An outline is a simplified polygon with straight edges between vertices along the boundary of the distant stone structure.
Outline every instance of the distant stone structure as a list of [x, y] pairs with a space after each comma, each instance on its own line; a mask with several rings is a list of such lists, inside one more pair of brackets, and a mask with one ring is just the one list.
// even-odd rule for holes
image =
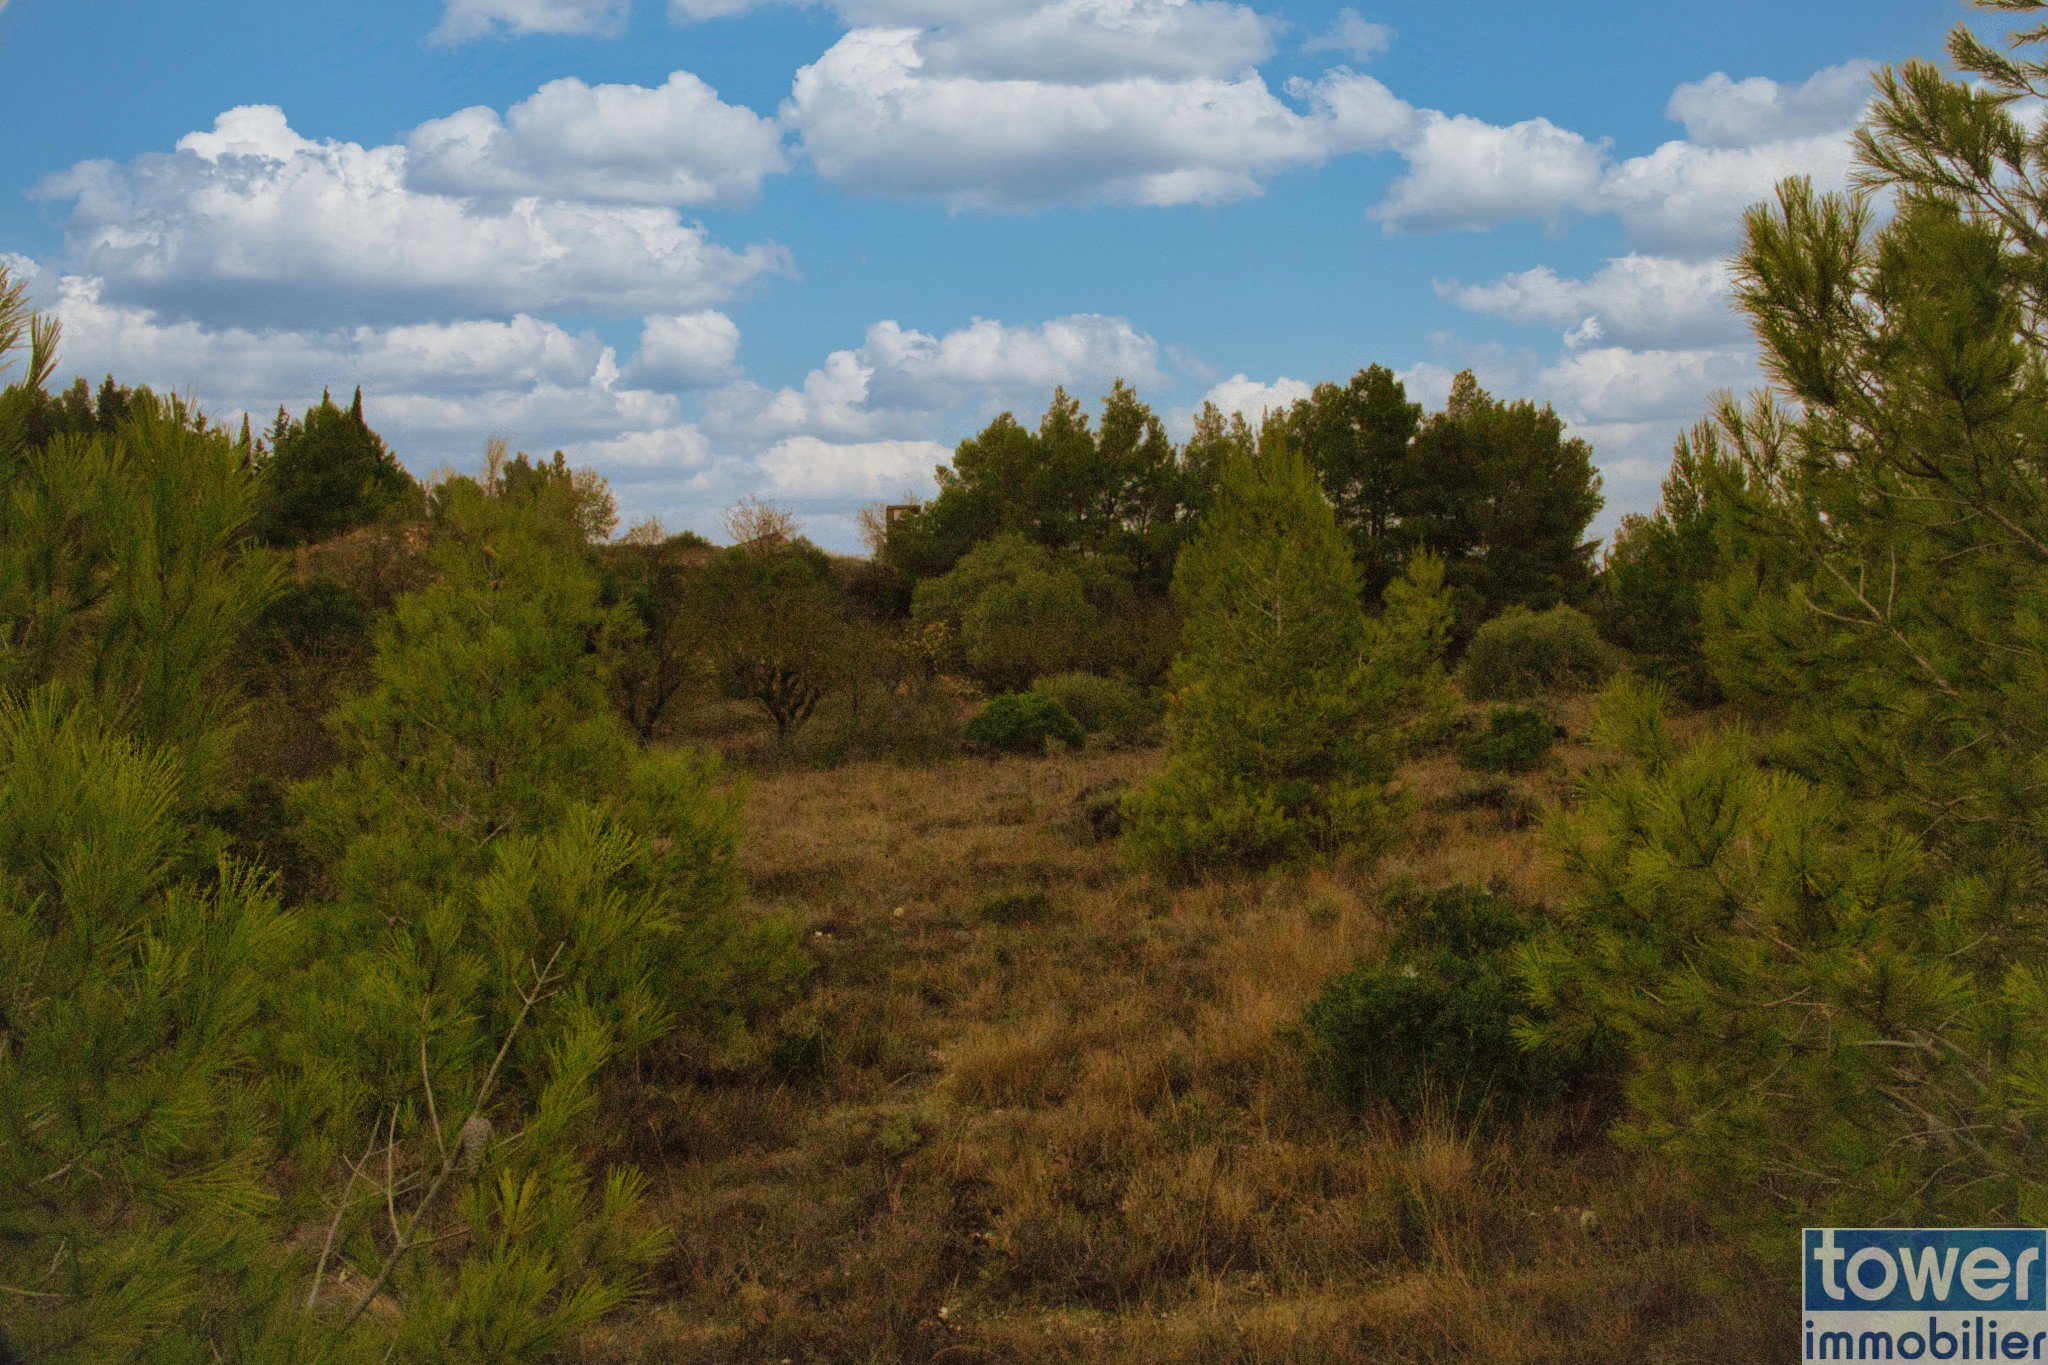
[[885, 527], [891, 530], [921, 511], [921, 503], [906, 503], [885, 506]]

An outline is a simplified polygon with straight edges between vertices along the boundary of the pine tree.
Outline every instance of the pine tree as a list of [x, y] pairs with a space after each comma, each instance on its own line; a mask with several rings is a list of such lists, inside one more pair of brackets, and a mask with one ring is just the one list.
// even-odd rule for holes
[[[2005, 58], [1959, 29], [1950, 50], [1972, 81], [1951, 80], [1924, 62], [1881, 73], [1871, 121], [1859, 138], [1862, 183], [1894, 191], [1895, 215], [1878, 227], [1869, 198], [1820, 195], [1798, 180], [1749, 215], [1736, 288], [1763, 344], [1765, 370], [1796, 407], [1772, 395], [1717, 410], [1718, 441], [1742, 474], [1717, 514], [1729, 572], [1705, 593], [1705, 649], [1717, 680], [1755, 720], [1757, 738], [1715, 737], [1683, 751], [1660, 737], [1651, 705], [1630, 702], [1619, 719], [1637, 762], [1599, 781], [1564, 836], [1585, 889], [1527, 963], [1531, 985], [1563, 1029], [1612, 1029], [1634, 1054], [1635, 1133], [1682, 1158], [1729, 1212], [1781, 1235], [1799, 1223], [2040, 1222], [2048, 1146], [2048, 822], [2039, 799], [2048, 769], [2048, 385], [2040, 328], [2048, 269], [2048, 161], [2012, 103], [2048, 88], [2048, 65]], [[1990, 8], [2041, 10], [2035, 0], [2001, 0]]]
[[364, 419], [360, 387], [347, 410], [334, 405], [329, 394], [295, 422], [281, 408], [271, 432], [264, 462], [256, 530], [265, 543], [285, 547], [321, 541], [368, 522], [414, 514], [420, 505], [421, 490]]
[[1393, 805], [1388, 785], [1407, 738], [1403, 722], [1442, 680], [1437, 664], [1444, 624], [1440, 565], [1424, 558], [1389, 590], [1385, 615], [1369, 622], [1361, 610], [1354, 557], [1313, 474], [1277, 424], [1269, 428], [1256, 455], [1235, 457], [1224, 468], [1217, 504], [1178, 560], [1173, 593], [1186, 618], [1181, 652], [1173, 664], [1167, 716], [1168, 758], [1160, 777], [1127, 800], [1131, 844], [1145, 860], [1183, 876], [1216, 867], [1296, 861], [1372, 843], [1386, 832]]
[[[436, 490], [438, 583], [401, 599], [379, 638], [373, 685], [338, 712], [344, 764], [294, 793], [313, 855], [327, 869], [324, 893], [309, 912], [314, 943], [276, 1042], [287, 1147], [309, 1168], [333, 1172], [326, 1191], [339, 1203], [335, 1252], [404, 1308], [399, 1358], [538, 1359], [627, 1293], [662, 1239], [637, 1219], [641, 1182], [623, 1166], [597, 1179], [581, 1162], [599, 1078], [683, 1025], [717, 1029], [751, 993], [772, 991], [791, 969], [780, 931], [745, 936], [730, 918], [735, 810], [707, 763], [686, 753], [641, 754], [612, 715], [600, 663], [604, 634], [625, 624], [623, 608], [603, 608], [576, 514], [573, 480], [490, 493], [461, 479]], [[325, 1302], [332, 1320], [360, 1316], [371, 1295], [360, 1280]], [[360, 1153], [390, 1151], [393, 1174], [368, 1183], [348, 1176]], [[394, 1227], [386, 1197], [406, 1211]]]

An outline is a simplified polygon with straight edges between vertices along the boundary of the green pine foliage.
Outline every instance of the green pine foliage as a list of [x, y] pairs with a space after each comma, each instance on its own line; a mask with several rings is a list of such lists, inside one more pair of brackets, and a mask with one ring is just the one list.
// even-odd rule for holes
[[1893, 191], [1896, 212], [1880, 226], [1867, 199], [1820, 195], [1796, 180], [1752, 213], [1734, 275], [1772, 377], [1788, 397], [1718, 408], [1718, 443], [1742, 475], [1717, 515], [1730, 569], [1703, 593], [1704, 651], [1717, 681], [1756, 721], [1755, 738], [1724, 733], [1681, 748], [1663, 735], [1650, 702], [1622, 699], [1610, 724], [1632, 761], [1599, 779], [1561, 835], [1584, 890], [1524, 964], [1533, 992], [1555, 1010], [1546, 1034], [1612, 1032], [1628, 1047], [1634, 1136], [1679, 1158], [1732, 1214], [1776, 1236], [1801, 1223], [2034, 1223], [2043, 1219], [2044, 1019], [2048, 1019], [2048, 832], [2038, 794], [2048, 775], [2048, 637], [2038, 605], [2048, 588], [2048, 383], [2039, 342], [2048, 182], [2038, 141], [2012, 105], [2048, 85], [2048, 65], [1994, 52], [1960, 29], [1949, 45], [1966, 80], [1917, 62], [1883, 73], [1859, 151], [1863, 184]]
[[1101, 736], [1114, 743], [1132, 745], [1144, 742], [1157, 728], [1161, 710], [1159, 699], [1120, 679], [1082, 672], [1067, 672], [1037, 679], [1030, 691], [1054, 700], [1068, 711], [1088, 736]]
[[16, 1348], [38, 1363], [139, 1359], [197, 1365], [268, 1342], [283, 1360], [291, 1324], [274, 1320], [287, 1287], [268, 1240], [273, 1229], [268, 1116], [252, 1065], [268, 986], [290, 958], [292, 927], [255, 870], [221, 863], [203, 882], [180, 873], [202, 850], [180, 814], [179, 762], [120, 733], [93, 707], [42, 687], [24, 701], [0, 700], [0, 1283], [8, 1288], [4, 1321]]
[[1657, 681], [1679, 699], [1694, 706], [1710, 706], [1724, 697], [1706, 658], [1706, 596], [1730, 568], [1720, 532], [1726, 508], [1742, 489], [1741, 465], [1723, 455], [1717, 429], [1705, 422], [1677, 441], [1659, 507], [1650, 516], [1623, 516], [1603, 560], [1597, 585], [1585, 604], [1603, 638], [1623, 650], [1638, 672]]
[[[318, 903], [309, 910], [313, 946], [276, 1043], [286, 1141], [299, 1159], [344, 1192], [336, 1254], [357, 1266], [385, 1266], [386, 1290], [404, 1305], [403, 1358], [537, 1359], [629, 1293], [662, 1239], [638, 1221], [640, 1179], [627, 1167], [594, 1174], [582, 1156], [601, 1079], [683, 1026], [718, 1029], [746, 995], [791, 979], [785, 933], [744, 931], [731, 914], [736, 809], [708, 763], [683, 752], [641, 754], [612, 712], [595, 642], [627, 620], [622, 608], [604, 609], [566, 483], [487, 489], [461, 480], [437, 489], [439, 581], [402, 599], [379, 639], [373, 685], [336, 714], [346, 761], [295, 793], [306, 843], [327, 871]], [[355, 1187], [342, 1174], [356, 1154], [392, 1152], [408, 1231], [395, 1233], [377, 1187]]]
[[237, 642], [276, 590], [276, 571], [263, 558], [236, 553], [255, 502], [255, 488], [237, 446], [179, 403], [141, 393], [112, 431], [61, 435], [39, 448], [22, 440], [22, 418], [33, 402], [33, 383], [10, 388], [0, 406], [0, 585], [0, 691], [19, 698], [44, 685], [95, 703], [120, 731], [169, 756], [179, 767], [178, 799], [199, 806], [219, 796], [240, 701], [225, 675]]
[[1168, 757], [1161, 775], [1126, 801], [1128, 839], [1142, 860], [1181, 876], [1229, 866], [1258, 866], [1328, 856], [1349, 845], [1370, 846], [1385, 834], [1395, 801], [1388, 785], [1409, 738], [1406, 721], [1442, 684], [1438, 659], [1446, 619], [1439, 563], [1421, 558], [1388, 590], [1384, 614], [1369, 621], [1361, 609], [1355, 561], [1311, 470], [1276, 426], [1256, 454], [1226, 464], [1217, 504], [1179, 559], [1173, 590], [1186, 621], [1181, 652], [1173, 666], [1167, 714]]
[[1285, 416], [1286, 425], [1314, 469], [1357, 555], [1366, 596], [1375, 601], [1416, 553], [1425, 551], [1442, 559], [1455, 613], [1453, 636], [1462, 642], [1482, 622], [1514, 606], [1537, 610], [1576, 598], [1590, 582], [1594, 543], [1584, 536], [1603, 503], [1587, 443], [1564, 435], [1564, 424], [1551, 408], [1523, 400], [1503, 402], [1484, 392], [1469, 371], [1457, 375], [1444, 410], [1425, 417], [1390, 371], [1373, 365], [1344, 385], [1321, 384]]
[[268, 450], [258, 462], [262, 485], [254, 528], [265, 543], [288, 547], [321, 541], [369, 522], [415, 515], [421, 507], [421, 489], [365, 421], [359, 388], [349, 408], [340, 408], [324, 393], [320, 404], [293, 420], [281, 408], [269, 435]]

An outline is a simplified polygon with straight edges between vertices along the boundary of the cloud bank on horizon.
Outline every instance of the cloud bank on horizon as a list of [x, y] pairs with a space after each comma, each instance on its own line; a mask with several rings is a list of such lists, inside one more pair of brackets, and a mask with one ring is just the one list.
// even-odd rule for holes
[[[1491, 388], [1551, 402], [1598, 451], [1614, 513], [1651, 504], [1672, 436], [1715, 390], [1759, 381], [1745, 328], [1729, 309], [1724, 265], [1745, 209], [1789, 174], [1841, 188], [1872, 65], [1851, 57], [1790, 83], [1714, 71], [1676, 85], [1661, 113], [1684, 132], [1636, 156], [1541, 115], [1506, 124], [1413, 101], [1361, 69], [1401, 39], [1350, 7], [1311, 27], [1225, 0], [838, 0], [814, 8], [844, 31], [789, 77], [775, 110], [728, 101], [702, 73], [677, 68], [652, 85], [555, 78], [504, 104], [454, 107], [377, 146], [322, 136], [273, 104], [236, 105], [141, 156], [76, 162], [31, 189], [62, 222], [62, 250], [11, 262], [65, 325], [65, 369], [192, 390], [213, 410], [264, 413], [332, 386], [365, 385], [375, 421], [418, 471], [468, 459], [489, 431], [597, 465], [631, 512], [707, 527], [719, 506], [753, 491], [795, 502], [827, 543], [849, 543], [848, 514], [861, 501], [923, 494], [951, 446], [1001, 410], [1035, 415], [1055, 385], [1092, 396], [1123, 377], [1184, 425], [1204, 400], [1253, 417], [1375, 358], [1393, 362], [1419, 397], [1440, 400], [1454, 369], [1472, 365]], [[959, 271], [960, 313], [931, 331], [886, 316], [817, 340], [802, 378], [763, 382], [742, 361], [743, 317], [766, 295], [809, 288], [779, 199], [890, 201], [949, 225], [1028, 218], [1059, 224], [1118, 215], [1143, 234], [1147, 215], [1217, 213], [1305, 177], [1360, 180], [1381, 163], [1392, 177], [1352, 215], [1360, 255], [1425, 239], [1534, 225], [1546, 245], [1589, 231], [1614, 244], [1604, 262], [1575, 273], [1538, 260], [1478, 277], [1430, 276], [1450, 326], [1417, 327], [1412, 355], [1333, 357], [1326, 373], [1220, 372], [1196, 358], [1210, 342], [1159, 330], [1148, 318], [1083, 310], [996, 319], [974, 304], [975, 265]], [[628, 0], [448, 0], [428, 43], [602, 41], [626, 27]], [[668, 0], [675, 24], [758, 22], [774, 0]], [[1460, 342], [1457, 319], [1515, 341]]]

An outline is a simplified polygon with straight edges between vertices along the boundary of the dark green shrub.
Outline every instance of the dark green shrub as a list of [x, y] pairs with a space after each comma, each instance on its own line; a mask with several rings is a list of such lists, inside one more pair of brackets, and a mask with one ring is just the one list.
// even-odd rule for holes
[[1521, 707], [1497, 707], [1492, 711], [1486, 729], [1465, 736], [1458, 744], [1458, 758], [1461, 766], [1472, 770], [1488, 772], [1528, 771], [1540, 765], [1561, 734], [1560, 728], [1537, 711]]
[[1516, 607], [1481, 626], [1472, 639], [1460, 675], [1468, 696], [1480, 700], [1520, 700], [1547, 689], [1594, 687], [1613, 673], [1616, 663], [1613, 648], [1601, 639], [1591, 619], [1570, 607], [1558, 606], [1540, 614]]
[[1516, 1037], [1516, 1018], [1530, 1011], [1513, 965], [1513, 951], [1532, 931], [1524, 912], [1509, 901], [1470, 887], [1451, 887], [1431, 894], [1398, 896], [1388, 907], [1401, 923], [1385, 957], [1333, 978], [1304, 1012], [1302, 1027], [1310, 1083], [1354, 1111], [1386, 1104], [1411, 1121], [1436, 1107], [1469, 1121], [1507, 1118], [1596, 1086], [1604, 1073], [1596, 1053], [1525, 1050]]
[[1040, 679], [1033, 684], [1030, 692], [1050, 698], [1065, 707], [1088, 736], [1100, 735], [1120, 744], [1141, 743], [1155, 730], [1162, 709], [1158, 701], [1122, 680], [1083, 672], [1067, 672]]
[[1055, 699], [1036, 693], [1016, 693], [995, 697], [966, 725], [965, 740], [987, 750], [1015, 753], [1043, 753], [1051, 739], [1077, 748], [1085, 742], [1085, 734], [1071, 713]]

